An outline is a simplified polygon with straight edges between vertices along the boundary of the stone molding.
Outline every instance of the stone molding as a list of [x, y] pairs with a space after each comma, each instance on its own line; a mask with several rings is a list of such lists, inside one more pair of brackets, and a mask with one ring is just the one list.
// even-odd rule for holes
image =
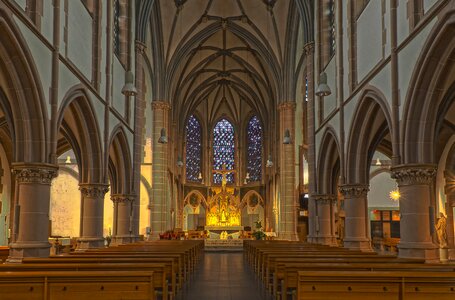
[[284, 102], [281, 102], [277, 107], [279, 111], [284, 111], [288, 110], [295, 111], [296, 107], [296, 103], [292, 101], [288, 101]]
[[311, 198], [315, 200], [317, 203], [324, 204], [332, 204], [336, 203], [337, 199], [337, 197], [336, 195], [326, 194], [313, 194], [315, 195], [311, 195]]
[[305, 56], [308, 56], [313, 54], [314, 52], [314, 42], [310, 42], [310, 43], [305, 44], [303, 48], [303, 52]]
[[135, 195], [117, 194], [113, 195], [111, 195], [111, 200], [115, 203], [131, 203], [135, 201]]
[[135, 43], [135, 48], [136, 52], [138, 52], [142, 54], [143, 54], [146, 48], [147, 48], [145, 44], [142, 42], [138, 40], [136, 40]]
[[160, 110], [169, 111], [170, 109], [171, 108], [169, 103], [164, 101], [152, 101], [152, 110]]
[[81, 184], [80, 183], [79, 188], [83, 196], [89, 198], [104, 198], [105, 194], [109, 191], [109, 185], [105, 184]]
[[339, 192], [343, 194], [345, 198], [350, 199], [348, 198], [353, 198], [366, 197], [368, 193], [369, 189], [369, 185], [359, 184], [347, 184], [339, 186]]
[[16, 179], [19, 184], [29, 183], [32, 184], [43, 184], [50, 185], [52, 181], [58, 174], [58, 167], [53, 165], [41, 164], [22, 164], [20, 165], [13, 165], [12, 173], [16, 176]]
[[419, 185], [423, 184], [427, 185], [432, 183], [435, 177], [437, 170], [435, 165], [413, 164], [406, 165], [401, 165], [391, 168], [392, 178], [396, 179], [399, 185], [403, 186], [404, 185]]

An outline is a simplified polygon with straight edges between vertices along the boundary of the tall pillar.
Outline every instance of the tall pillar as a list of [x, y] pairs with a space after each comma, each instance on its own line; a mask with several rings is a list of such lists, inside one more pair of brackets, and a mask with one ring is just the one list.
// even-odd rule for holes
[[367, 194], [369, 190], [368, 185], [356, 184], [346, 184], [340, 186], [340, 191], [344, 196], [345, 218], [345, 228], [344, 247], [356, 250], [365, 251], [372, 251], [368, 230], [367, 201]]
[[438, 260], [438, 255], [437, 246], [432, 242], [431, 229], [435, 224], [430, 224], [430, 211], [431, 201], [430, 186], [433, 182], [436, 172], [436, 168], [434, 165], [414, 164], [408, 165], [400, 165], [392, 168], [392, 175], [397, 181], [401, 196], [400, 201], [400, 212], [401, 216], [400, 223], [400, 242], [398, 245], [399, 252], [398, 256], [402, 258], [417, 258], [429, 261]]
[[317, 243], [324, 245], [335, 246], [337, 245], [336, 237], [333, 230], [334, 228], [334, 221], [333, 217], [334, 203], [336, 203], [336, 199], [337, 199], [335, 195], [314, 195], [314, 199], [316, 204], [317, 216], [316, 220], [317, 220], [316, 228], [317, 236]]
[[290, 131], [291, 140], [295, 138], [295, 102], [283, 102], [278, 107], [280, 115], [280, 190], [281, 194], [280, 198], [279, 231], [279, 236], [281, 239], [292, 240], [298, 240], [297, 231], [297, 207], [296, 200], [295, 177], [295, 143], [285, 144], [282, 143], [286, 129]]
[[314, 85], [314, 42], [308, 44], [304, 46], [304, 51], [306, 59], [306, 69], [307, 91], [307, 121], [308, 127], [306, 127], [308, 139], [308, 174], [309, 180], [308, 187], [309, 191], [308, 208], [308, 230], [307, 241], [311, 243], [315, 242], [315, 230], [316, 204], [313, 196], [316, 192], [316, 177], [315, 164], [316, 160], [315, 149], [315, 108]]
[[104, 206], [104, 199], [105, 195], [109, 189], [107, 184], [96, 184], [89, 183], [85, 184], [80, 184], [80, 188], [82, 196], [81, 211], [82, 209], [81, 228], [81, 236], [78, 240], [77, 246], [77, 250], [82, 251], [91, 248], [99, 248], [104, 246], [103, 228]]
[[119, 194], [110, 196], [114, 206], [114, 230], [112, 238], [112, 245], [124, 244], [133, 242], [133, 232], [132, 234], [133, 226], [133, 204], [135, 199], [134, 195], [122, 195]]
[[18, 203], [15, 208], [16, 219], [15, 230], [16, 238], [14, 242], [10, 244], [10, 255], [8, 259], [9, 262], [19, 262], [25, 257], [48, 257], [50, 252], [50, 245], [48, 241], [49, 235], [50, 188], [52, 179], [56, 177], [57, 173], [57, 167], [49, 164], [33, 164], [14, 164], [13, 169], [16, 179]]
[[153, 159], [152, 168], [152, 197], [150, 205], [151, 210], [150, 219], [151, 230], [150, 239], [158, 239], [160, 233], [170, 229], [165, 225], [169, 223], [167, 220], [170, 216], [170, 203], [168, 203], [168, 194], [167, 179], [168, 157], [168, 144], [158, 143], [161, 134], [161, 130], [163, 127], [168, 135], [169, 131], [169, 127], [168, 116], [170, 108], [169, 103], [162, 101], [153, 101], [152, 104], [153, 115], [152, 154]]
[[445, 187], [446, 201], [447, 227], [448, 247], [448, 260], [455, 260], [455, 236], [454, 221], [455, 199], [455, 174], [449, 172], [445, 172], [446, 183]]

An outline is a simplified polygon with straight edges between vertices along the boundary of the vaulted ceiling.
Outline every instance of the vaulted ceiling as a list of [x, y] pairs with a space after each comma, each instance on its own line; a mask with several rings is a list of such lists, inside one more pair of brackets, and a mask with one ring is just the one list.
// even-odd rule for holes
[[299, 15], [302, 3], [298, 0], [156, 0], [151, 8], [149, 45], [150, 49], [150, 62], [153, 81], [153, 99], [170, 101], [173, 108], [173, 115], [176, 120], [184, 120], [195, 111], [203, 112], [207, 122], [211, 124], [222, 115], [227, 115], [235, 122], [240, 122], [245, 111], [252, 111], [258, 114], [264, 122], [276, 111], [276, 104], [283, 101], [294, 101], [295, 97], [297, 80], [303, 64], [303, 46], [309, 37], [305, 37], [305, 22]]

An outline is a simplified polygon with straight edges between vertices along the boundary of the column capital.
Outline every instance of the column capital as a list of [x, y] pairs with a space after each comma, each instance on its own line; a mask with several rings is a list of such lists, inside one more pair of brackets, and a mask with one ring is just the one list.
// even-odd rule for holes
[[278, 104], [277, 108], [279, 109], [277, 110], [283, 111], [288, 110], [295, 111], [296, 107], [296, 103], [293, 101], [286, 101]]
[[337, 197], [336, 195], [328, 194], [315, 194], [311, 195], [312, 200], [313, 198], [317, 203], [326, 204], [332, 204], [336, 202], [337, 201]]
[[339, 187], [339, 192], [343, 194], [345, 198], [353, 198], [366, 197], [368, 193], [369, 189], [369, 185], [361, 184], [345, 184], [340, 186]]
[[171, 108], [169, 103], [165, 101], [161, 101], [155, 100], [156, 101], [152, 101], [152, 110], [162, 110], [169, 111], [170, 109]]
[[111, 195], [111, 200], [115, 203], [130, 203], [134, 202], [136, 197], [135, 195], [123, 194], [113, 194], [115, 195]]
[[307, 56], [312, 55], [314, 52], [314, 42], [310, 42], [306, 44], [305, 44], [303, 48], [304, 55]]
[[136, 52], [138, 52], [142, 54], [143, 54], [146, 48], [147, 48], [145, 44], [142, 42], [138, 40], [136, 40], [135, 43], [135, 48]]
[[399, 185], [403, 186], [404, 185], [427, 184], [430, 184], [433, 180], [437, 172], [436, 165], [428, 164], [407, 164], [405, 165], [400, 165], [391, 168], [392, 174], [392, 178], [396, 179]]
[[109, 190], [109, 185], [105, 184], [100, 184], [84, 183], [86, 184], [81, 184], [80, 183], [79, 188], [83, 196], [89, 198], [103, 198], [105, 195]]
[[12, 165], [12, 173], [16, 175], [16, 179], [18, 183], [45, 184], [50, 185], [52, 181], [58, 174], [58, 166], [50, 164], [38, 163], [16, 163]]

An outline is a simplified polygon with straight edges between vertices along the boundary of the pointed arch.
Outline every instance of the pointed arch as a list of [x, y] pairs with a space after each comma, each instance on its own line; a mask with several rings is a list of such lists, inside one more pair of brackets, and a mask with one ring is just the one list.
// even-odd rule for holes
[[263, 198], [257, 191], [253, 190], [249, 190], [243, 197], [242, 200], [239, 205], [239, 208], [242, 209], [247, 205], [248, 205], [248, 201], [252, 195], [256, 195], [258, 198], [258, 205], [260, 205], [264, 207], [264, 203], [265, 203]]
[[80, 175], [80, 183], [105, 183], [105, 179], [103, 173], [103, 154], [100, 131], [94, 108], [93, 108], [89, 94], [81, 85], [76, 85], [69, 90], [64, 97], [58, 113], [57, 126], [58, 129], [71, 145], [78, 160]]
[[[227, 169], [235, 169], [235, 131], [234, 126], [227, 118], [223, 117], [217, 122], [215, 124], [213, 128], [213, 169], [218, 170], [222, 168], [223, 164], [225, 164]], [[213, 183], [221, 183], [221, 174], [213, 174]], [[232, 173], [227, 175], [227, 183], [234, 183], [234, 177]]]
[[335, 131], [332, 126], [328, 126], [325, 131], [322, 138], [319, 149], [318, 157], [317, 172], [317, 189], [319, 194], [330, 194], [332, 195], [337, 194], [337, 190], [338, 178], [340, 170], [340, 144]]
[[14, 22], [5, 8], [0, 8], [0, 82], [5, 84], [0, 85], [0, 89], [4, 95], [3, 108], [9, 111], [11, 123], [10, 130], [13, 138], [14, 161], [21, 162], [48, 162], [49, 158], [47, 157], [48, 149], [47, 145], [48, 135], [46, 124], [48, 117], [47, 109], [41, 83], [39, 78], [37, 69], [30, 51], [24, 38]]
[[109, 155], [110, 167], [112, 162], [112, 168], [114, 177], [111, 177], [111, 194], [130, 194], [132, 189], [132, 163], [130, 149], [124, 128], [120, 123], [114, 129], [109, 140]]
[[[383, 152], [389, 148], [389, 156], [392, 153], [390, 143], [384, 142], [384, 137], [393, 134], [390, 109], [384, 96], [379, 90], [371, 86], [367, 86], [362, 92], [353, 116], [347, 141], [346, 164], [346, 175], [347, 183], [368, 184], [369, 180], [369, 172], [371, 160], [375, 150], [382, 143]], [[391, 136], [389, 140], [393, 140]]]

